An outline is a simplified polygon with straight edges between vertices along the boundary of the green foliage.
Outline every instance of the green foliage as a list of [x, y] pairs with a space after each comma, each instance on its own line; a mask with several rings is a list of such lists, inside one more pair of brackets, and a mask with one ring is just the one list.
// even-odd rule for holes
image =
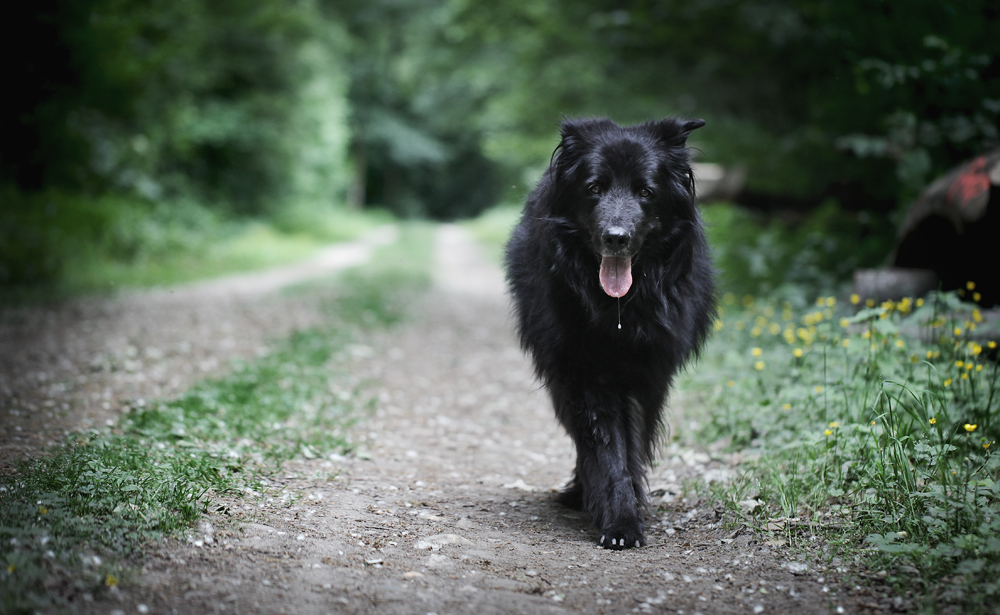
[[148, 202], [130, 197], [111, 195], [92, 198], [54, 190], [29, 195], [9, 188], [1, 196], [10, 207], [0, 211], [0, 303], [57, 298], [69, 293], [106, 292], [125, 285], [145, 286], [167, 284], [291, 262], [311, 254], [327, 241], [352, 239], [391, 218], [377, 212], [364, 213], [341, 209], [296, 208], [270, 222], [225, 217], [190, 200]]
[[486, 118], [494, 126], [486, 150], [524, 167], [541, 165], [555, 145], [553, 129], [560, 115], [609, 114], [623, 121], [649, 120], [671, 113], [702, 116], [709, 122], [692, 140], [712, 160], [747, 167], [749, 189], [763, 206], [773, 207], [785, 197], [813, 206], [834, 195], [852, 209], [889, 209], [908, 200], [925, 181], [962, 160], [998, 144], [1000, 40], [995, 35], [996, 7], [987, 0], [953, 3], [895, 0], [873, 4], [802, 0], [763, 2], [756, 0], [634, 0], [626, 2], [519, 1], [499, 3], [465, 1], [447, 32], [471, 62], [496, 74], [497, 94], [491, 99]]
[[481, 151], [485, 132], [481, 120], [493, 88], [487, 83], [493, 75], [466, 71], [467, 57], [450, 42], [448, 28], [454, 12], [453, 3], [434, 0], [354, 0], [330, 5], [331, 14], [352, 34], [349, 57], [352, 136], [351, 158], [355, 174], [353, 196], [356, 205], [377, 204], [405, 217], [459, 218], [472, 216], [493, 205], [501, 194], [504, 171]]
[[266, 0], [229, 0], [222, 2], [138, 2], [131, 0], [88, 0], [84, 2], [57, 1], [18, 8], [23, 31], [18, 52], [33, 59], [12, 80], [19, 84], [9, 101], [19, 122], [0, 150], [0, 178], [28, 191], [52, 187], [94, 193], [118, 192], [154, 199], [186, 197], [243, 213], [262, 214], [302, 199], [321, 199], [328, 204], [342, 201], [346, 185], [346, 84], [338, 50], [343, 37], [335, 25], [322, 20], [314, 3], [288, 5]]
[[808, 296], [814, 296], [824, 289], [835, 288], [850, 280], [855, 268], [881, 265], [894, 236], [891, 224], [878, 214], [845, 212], [831, 199], [801, 220], [790, 222], [777, 218], [768, 218], [728, 203], [711, 203], [701, 209], [722, 289], [739, 295], [774, 293], [801, 302]]
[[753, 520], [764, 532], [778, 527], [793, 544], [802, 538], [797, 529], [810, 521], [836, 521], [848, 530], [832, 538], [847, 549], [859, 549], [867, 541], [868, 566], [892, 569], [891, 582], [914, 589], [929, 605], [974, 605], [985, 599], [995, 599], [1000, 562], [994, 531], [1000, 511], [1000, 463], [993, 452], [1000, 433], [1000, 369], [996, 357], [997, 331], [982, 332], [982, 313], [951, 293], [869, 307], [853, 315], [837, 311], [834, 297], [818, 299], [814, 309], [730, 295], [725, 296], [714, 339], [704, 354], [718, 371], [699, 368], [683, 388], [711, 411], [696, 433], [707, 442], [726, 437], [733, 448], [754, 450], [759, 456], [742, 469], [746, 474], [722, 495], [737, 510], [736, 503], [751, 495], [766, 503]]
[[[374, 258], [372, 281], [356, 275], [343, 276], [335, 286], [335, 306], [328, 325], [294, 334], [264, 358], [237, 366], [231, 375], [204, 382], [176, 399], [136, 404], [112, 431], [81, 434], [43, 458], [23, 463], [14, 474], [0, 478], [0, 611], [13, 614], [72, 607], [85, 597], [113, 588], [129, 573], [124, 560], [140, 554], [151, 541], [186, 530], [205, 510], [214, 495], [229, 492], [254, 496], [254, 478], [277, 468], [289, 458], [311, 458], [353, 450], [349, 426], [370, 411], [372, 401], [363, 383], [353, 376], [348, 367], [364, 340], [349, 314], [375, 313], [379, 317], [363, 319], [369, 327], [383, 327], [398, 319], [398, 308], [428, 286], [429, 231], [405, 229], [402, 241]], [[409, 266], [389, 276], [397, 259], [405, 259]]]

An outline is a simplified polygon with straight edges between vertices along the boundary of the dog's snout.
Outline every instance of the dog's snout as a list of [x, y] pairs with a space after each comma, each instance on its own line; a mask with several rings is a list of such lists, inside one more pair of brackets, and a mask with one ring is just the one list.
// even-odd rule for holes
[[631, 236], [623, 227], [613, 226], [603, 231], [602, 238], [603, 244], [610, 252], [618, 252], [628, 248], [631, 240]]

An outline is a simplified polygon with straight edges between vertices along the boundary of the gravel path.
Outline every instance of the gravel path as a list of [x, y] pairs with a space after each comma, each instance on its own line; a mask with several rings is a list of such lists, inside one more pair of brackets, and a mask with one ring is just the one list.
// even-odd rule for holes
[[393, 241], [397, 230], [384, 226], [362, 240], [329, 247], [305, 262], [249, 274], [242, 274], [161, 290], [134, 292], [113, 298], [90, 298], [53, 306], [0, 309], [0, 472], [8, 471], [14, 463], [62, 440], [68, 432], [110, 425], [133, 404], [143, 404], [146, 399], [175, 396], [197, 380], [226, 370], [233, 359], [247, 359], [267, 352], [267, 342], [323, 321], [315, 301], [304, 301], [302, 296], [275, 293], [281, 288], [364, 262], [374, 247]]
[[[721, 514], [693, 495], [684, 498], [682, 483], [731, 474], [733, 459], [669, 446], [651, 477], [657, 506], [649, 518], [649, 547], [621, 552], [601, 550], [585, 516], [555, 505], [551, 490], [567, 478], [573, 466], [573, 447], [553, 418], [546, 392], [540, 389], [511, 332], [502, 276], [458, 227], [443, 226], [437, 237], [435, 288], [415, 310], [416, 317], [408, 325], [368, 341], [370, 352], [354, 352], [351, 366], [359, 378], [372, 378], [378, 403], [373, 417], [356, 429], [361, 453], [345, 458], [305, 460], [286, 464], [265, 482], [265, 492], [246, 499], [221, 500], [210, 516], [185, 540], [171, 540], [155, 547], [142, 564], [142, 575], [83, 611], [90, 613], [480, 613], [826, 613], [883, 612], [892, 605], [868, 591], [840, 586], [836, 560], [825, 566], [802, 562], [780, 542], [722, 528]], [[193, 331], [146, 339], [139, 324], [128, 331], [107, 330], [136, 349], [133, 360], [143, 362], [125, 373], [146, 375], [142, 382], [178, 379], [177, 387], [159, 389], [165, 395], [189, 381], [167, 368], [159, 380], [144, 360], [150, 348], [194, 347]], [[275, 301], [287, 311], [289, 298], [258, 298], [200, 311], [220, 299], [207, 299], [191, 311], [208, 331], [226, 331], [222, 325], [246, 310], [249, 321]], [[307, 307], [274, 331], [291, 329], [318, 316]], [[239, 341], [240, 348], [252, 354], [259, 343]], [[63, 367], [70, 375], [79, 363]]]

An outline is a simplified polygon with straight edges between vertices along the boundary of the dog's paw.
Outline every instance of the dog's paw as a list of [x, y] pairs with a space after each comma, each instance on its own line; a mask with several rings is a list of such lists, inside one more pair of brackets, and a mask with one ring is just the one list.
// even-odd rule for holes
[[599, 545], [605, 549], [620, 550], [638, 548], [645, 545], [645, 538], [641, 528], [633, 526], [617, 526], [603, 530], [599, 540]]

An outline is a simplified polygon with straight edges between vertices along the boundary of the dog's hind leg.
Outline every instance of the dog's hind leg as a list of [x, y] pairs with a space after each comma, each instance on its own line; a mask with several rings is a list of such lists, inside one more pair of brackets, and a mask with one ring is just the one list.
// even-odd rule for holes
[[645, 477], [642, 461], [640, 429], [635, 402], [618, 394], [606, 391], [582, 391], [569, 388], [553, 387], [553, 397], [559, 418], [574, 440], [577, 452], [575, 476], [572, 484], [559, 500], [569, 505], [576, 505], [590, 513], [593, 525], [601, 532], [600, 545], [610, 549], [626, 549], [645, 545], [643, 518]]

